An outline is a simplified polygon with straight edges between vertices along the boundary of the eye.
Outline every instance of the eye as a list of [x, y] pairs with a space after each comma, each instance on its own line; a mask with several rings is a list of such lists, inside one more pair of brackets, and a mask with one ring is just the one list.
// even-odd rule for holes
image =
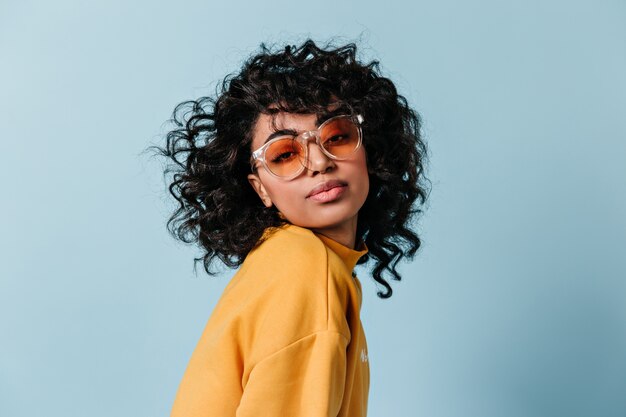
[[292, 151], [286, 151], [273, 157], [271, 160], [272, 163], [281, 163], [286, 162], [294, 158], [296, 154]]
[[285, 138], [272, 143], [266, 151], [266, 158], [270, 163], [279, 164], [288, 162], [292, 160], [298, 156], [300, 151], [299, 147], [295, 141], [291, 138]]
[[334, 135], [328, 138], [324, 141], [324, 145], [327, 146], [333, 146], [340, 145], [344, 143], [350, 139], [350, 138], [349, 134], [337, 134], [339, 135]]

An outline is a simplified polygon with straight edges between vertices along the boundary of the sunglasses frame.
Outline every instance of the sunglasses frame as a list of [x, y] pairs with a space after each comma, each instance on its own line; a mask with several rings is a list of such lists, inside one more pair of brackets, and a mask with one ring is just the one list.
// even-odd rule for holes
[[[287, 180], [293, 179], [302, 173], [308, 163], [308, 146], [306, 146], [311, 137], [314, 136], [316, 144], [327, 157], [334, 160], [343, 160], [347, 159], [357, 151], [362, 146], [362, 132], [361, 125], [364, 120], [363, 116], [359, 114], [353, 115], [343, 114], [329, 118], [321, 124], [314, 130], [300, 132], [296, 137], [289, 135], [285, 135], [272, 139], [256, 150], [252, 153], [250, 161], [253, 173], [256, 169], [255, 162], [260, 161], [267, 172], [271, 175], [277, 178]], [[266, 151], [272, 143], [283, 139], [289, 138], [304, 145], [304, 163], [301, 163], [301, 168], [297, 170], [294, 174], [287, 176], [281, 176], [276, 174], [269, 169], [265, 157]], [[321, 131], [328, 123], [340, 118], [346, 118], [353, 122], [357, 129], [358, 135], [358, 142], [353, 152], [343, 157], [338, 157], [329, 153], [321, 144]]]

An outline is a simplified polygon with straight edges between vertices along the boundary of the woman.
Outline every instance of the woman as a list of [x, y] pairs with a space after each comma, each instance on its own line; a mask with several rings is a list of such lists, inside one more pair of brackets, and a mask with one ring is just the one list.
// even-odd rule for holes
[[201, 259], [207, 273], [216, 259], [232, 267], [240, 266], [213, 311], [184, 374], [173, 407], [172, 416], [366, 416], [369, 387], [369, 360], [365, 335], [360, 321], [361, 285], [353, 270], [356, 264], [371, 262], [373, 279], [386, 289], [378, 297], [389, 298], [393, 292], [384, 275], [400, 280], [396, 265], [402, 258], [412, 258], [422, 243], [408, 225], [428, 196], [423, 172], [427, 151], [420, 135], [420, 119], [391, 81], [379, 74], [377, 60], [366, 65], [356, 60], [356, 45], [320, 48], [310, 39], [298, 47], [287, 47], [275, 52], [261, 44], [261, 51], [246, 61], [238, 74], [227, 76], [216, 96], [179, 104], [172, 118], [177, 127], [168, 134], [166, 148], [160, 151], [174, 161], [176, 170], [169, 190], [180, 204], [167, 226], [182, 241], [199, 243], [206, 253]]

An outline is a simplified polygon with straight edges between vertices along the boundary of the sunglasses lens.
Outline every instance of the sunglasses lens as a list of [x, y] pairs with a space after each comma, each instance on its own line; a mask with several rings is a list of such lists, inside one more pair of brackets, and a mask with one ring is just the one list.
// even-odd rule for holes
[[292, 175], [302, 168], [302, 162], [304, 158], [304, 150], [300, 144], [291, 138], [286, 138], [275, 141], [266, 149], [265, 160], [269, 170], [276, 175], [283, 177], [287, 177]]
[[359, 144], [359, 129], [351, 119], [347, 117], [340, 117], [328, 122], [322, 129], [320, 133], [322, 145], [327, 152], [339, 158], [346, 157], [355, 152]]

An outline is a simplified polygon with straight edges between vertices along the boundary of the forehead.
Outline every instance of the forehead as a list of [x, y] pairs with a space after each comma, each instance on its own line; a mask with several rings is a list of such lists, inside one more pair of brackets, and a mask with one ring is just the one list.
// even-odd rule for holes
[[280, 112], [275, 114], [263, 114], [258, 117], [257, 124], [258, 128], [270, 133], [276, 131], [293, 129], [291, 130], [316, 129], [318, 122], [318, 115], [312, 113], [304, 114], [300, 114]]

